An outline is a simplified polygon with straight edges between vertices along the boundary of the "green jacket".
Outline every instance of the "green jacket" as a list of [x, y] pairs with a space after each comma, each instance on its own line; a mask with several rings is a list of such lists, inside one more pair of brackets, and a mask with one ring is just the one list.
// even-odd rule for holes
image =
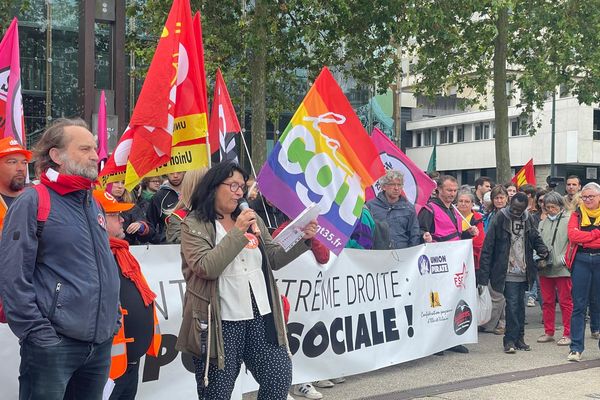
[[[552, 262], [552, 267], [538, 270], [539, 276], [550, 277], [569, 277], [570, 273], [565, 264], [565, 255], [569, 241], [567, 234], [567, 228], [571, 213], [565, 209], [556, 220], [552, 221], [548, 218], [542, 220], [539, 224], [538, 229], [544, 242], [551, 252], [551, 258], [548, 259], [548, 262]], [[553, 246], [551, 246], [553, 236], [556, 228], [558, 228]]]
[[[222, 333], [218, 280], [219, 276], [248, 242], [243, 232], [233, 227], [215, 247], [215, 225], [211, 222], [200, 221], [191, 213], [181, 222], [181, 245], [182, 271], [187, 284], [183, 308], [183, 318], [176, 346], [177, 350], [201, 357], [200, 344], [200, 321], [208, 322], [209, 359], [220, 369], [224, 369], [224, 347]], [[279, 345], [288, 347], [285, 323], [278, 289], [272, 271], [283, 267], [310, 248], [310, 241], [301, 241], [286, 253], [280, 245], [274, 243], [262, 219], [257, 220], [267, 255], [265, 259], [268, 271], [267, 287], [271, 294], [271, 306]]]

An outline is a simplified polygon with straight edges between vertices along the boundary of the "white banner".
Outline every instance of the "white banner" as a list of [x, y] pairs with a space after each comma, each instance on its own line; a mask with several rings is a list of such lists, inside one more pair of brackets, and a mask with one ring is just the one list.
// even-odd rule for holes
[[[288, 327], [294, 367], [294, 382], [306, 382], [356, 374], [423, 357], [459, 344], [477, 343], [476, 305], [476, 288], [471, 241], [459, 241], [424, 245], [402, 250], [384, 251], [345, 250], [326, 266], [318, 265], [309, 251], [275, 274], [282, 294], [286, 294], [292, 306]], [[196, 398], [196, 387], [191, 356], [177, 352], [174, 348], [181, 320], [182, 302], [185, 286], [181, 273], [179, 245], [135, 246], [131, 250], [139, 261], [151, 288], [156, 292], [163, 343], [160, 358], [144, 358], [140, 367], [139, 399]], [[18, 391], [19, 345], [6, 324], [0, 325], [0, 356], [4, 362], [0, 376], [3, 398], [16, 400]], [[251, 376], [243, 374], [243, 384], [237, 386], [235, 398], [240, 398], [242, 391], [254, 390], [256, 385]]]

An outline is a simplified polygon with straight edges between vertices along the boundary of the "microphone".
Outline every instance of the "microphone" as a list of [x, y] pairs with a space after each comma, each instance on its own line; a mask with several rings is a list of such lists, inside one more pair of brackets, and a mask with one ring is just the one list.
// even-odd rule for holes
[[[251, 209], [246, 199], [242, 197], [238, 200], [238, 205], [241, 211], [242, 210], [243, 211], [247, 209]], [[255, 222], [251, 224], [250, 228], [253, 234], [260, 235], [260, 231], [256, 223], [257, 222]]]

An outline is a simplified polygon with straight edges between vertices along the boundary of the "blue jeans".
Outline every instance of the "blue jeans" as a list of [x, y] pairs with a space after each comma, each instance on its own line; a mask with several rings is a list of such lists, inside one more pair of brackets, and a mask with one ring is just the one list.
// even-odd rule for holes
[[600, 288], [600, 254], [591, 254], [578, 252], [573, 263], [572, 270], [572, 283], [573, 311], [571, 321], [571, 336], [572, 342], [570, 347], [571, 351], [583, 352], [584, 348], [585, 322], [585, 314], [590, 298], [591, 287]]
[[590, 327], [591, 332], [600, 332], [600, 295], [598, 292], [600, 289], [594, 285], [594, 282], [592, 282], [589, 303]]
[[68, 338], [62, 337], [60, 342], [54, 345], [46, 346], [40, 346], [25, 340], [21, 346], [21, 358], [19, 382], [19, 400], [35, 400], [39, 399], [50, 400], [75, 399], [102, 400], [103, 389], [108, 379], [111, 357], [112, 338], [101, 344], [83, 342]]
[[504, 346], [508, 343], [515, 343], [518, 339], [522, 339], [524, 335], [525, 309], [525, 292], [528, 287], [528, 282], [505, 282], [504, 296], [506, 300], [506, 323], [504, 341], [503, 339]]

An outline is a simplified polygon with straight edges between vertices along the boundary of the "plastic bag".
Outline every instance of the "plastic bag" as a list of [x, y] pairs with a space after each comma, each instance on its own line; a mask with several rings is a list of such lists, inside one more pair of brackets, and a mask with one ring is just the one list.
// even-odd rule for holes
[[479, 286], [478, 289], [479, 296], [478, 297], [478, 302], [477, 321], [479, 327], [485, 324], [490, 321], [492, 312], [492, 301], [488, 286]]

